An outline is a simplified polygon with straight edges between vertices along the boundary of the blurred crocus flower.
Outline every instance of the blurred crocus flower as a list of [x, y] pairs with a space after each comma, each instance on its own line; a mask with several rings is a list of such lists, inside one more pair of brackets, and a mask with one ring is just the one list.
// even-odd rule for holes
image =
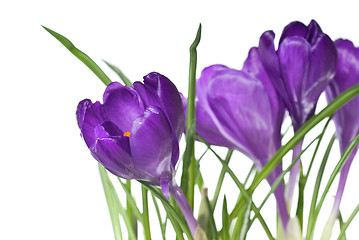
[[[284, 28], [277, 51], [273, 45], [275, 35], [273, 31], [267, 31], [262, 34], [259, 44], [259, 52], [262, 63], [291, 117], [293, 128], [295, 132], [310, 118], [314, 115], [317, 102], [319, 97], [333, 78], [335, 71], [337, 60], [337, 55], [335, 46], [331, 39], [327, 35], [323, 33], [316, 21], [312, 20], [308, 26], [306, 26], [300, 22], [292, 22]], [[300, 164], [300, 160], [291, 170], [289, 182], [286, 189], [288, 205], [290, 207], [292, 199], [294, 188], [296, 184]], [[293, 159], [301, 152], [302, 141], [294, 148]]]
[[197, 227], [197, 223], [183, 193], [175, 182], [173, 177], [175, 166], [179, 157], [179, 142], [185, 126], [184, 110], [179, 92], [173, 83], [164, 76], [158, 73], [153, 72], [144, 77], [144, 83], [138, 82], [133, 83], [133, 87], [125, 86], [117, 82], [113, 82], [107, 87], [103, 96], [103, 105], [99, 102], [92, 103], [88, 98], [80, 102], [76, 113], [79, 127], [85, 141], [93, 156], [109, 171], [118, 177], [145, 181], [151, 184], [161, 186], [163, 194], [168, 198], [170, 192], [181, 208], [194, 237]]
[[[335, 77], [326, 90], [327, 101], [330, 102], [344, 91], [359, 83], [359, 48], [356, 48], [351, 41], [339, 39], [335, 43], [338, 53], [338, 62]], [[359, 103], [359, 95], [345, 105], [334, 114], [333, 119], [335, 124], [337, 137], [339, 140], [341, 154], [343, 153], [349, 144], [359, 132], [359, 113], [358, 109]], [[327, 224], [331, 230], [330, 224], [333, 224], [339, 213], [339, 208], [344, 189], [350, 166], [356, 153], [358, 148], [356, 147], [347, 160], [341, 171], [337, 192], [334, 203], [331, 216]]]
[[[252, 48], [246, 61], [241, 71], [229, 68], [222, 65], [213, 65], [206, 68], [202, 71], [201, 76], [197, 81], [197, 86], [196, 90], [197, 98], [196, 114], [197, 122], [197, 133], [206, 140], [209, 144], [223, 146], [240, 151], [252, 159], [259, 169], [264, 166], [281, 146], [281, 136], [280, 131], [283, 118], [284, 110], [282, 103], [278, 98], [277, 94], [260, 61], [257, 48]], [[283, 186], [281, 183], [278, 187], [275, 193], [282, 221], [285, 227], [288, 220], [288, 215], [284, 198]], [[275, 170], [268, 178], [268, 182], [272, 185], [281, 172], [281, 168], [279, 165]]]

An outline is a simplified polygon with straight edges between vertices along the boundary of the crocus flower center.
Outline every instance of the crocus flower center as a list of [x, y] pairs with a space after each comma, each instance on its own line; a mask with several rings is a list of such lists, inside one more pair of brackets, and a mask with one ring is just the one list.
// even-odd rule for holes
[[130, 136], [131, 133], [129, 132], [125, 132], [123, 135], [123, 136], [127, 137], [131, 137]]

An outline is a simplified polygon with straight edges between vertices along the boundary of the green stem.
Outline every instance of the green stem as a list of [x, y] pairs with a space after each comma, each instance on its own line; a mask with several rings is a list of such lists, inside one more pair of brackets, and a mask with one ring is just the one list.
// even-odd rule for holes
[[[214, 212], [215, 209], [219, 194], [223, 183], [224, 177], [226, 172], [224, 167], [222, 167], [218, 180], [217, 185], [215, 189], [215, 192], [213, 198], [211, 202], [211, 206]], [[226, 156], [225, 160], [224, 160], [227, 165], [228, 165], [231, 157], [233, 153], [233, 150], [229, 149]]]
[[123, 240], [122, 235], [119, 217], [119, 211], [115, 200], [108, 182], [109, 180], [107, 173], [105, 169], [102, 165], [98, 164], [101, 179], [107, 203], [109, 210], [112, 225], [114, 233], [115, 239], [118, 240]]
[[151, 240], [150, 226], [149, 221], [148, 203], [148, 191], [142, 184], [141, 189], [142, 189], [142, 193], [143, 211], [143, 220], [144, 218], [143, 224], [144, 232], [144, 236], [146, 240]]
[[197, 55], [197, 51], [196, 49], [200, 41], [201, 35], [201, 26], [200, 24], [195, 39], [190, 48], [190, 55], [189, 78], [189, 86], [187, 103], [186, 136], [186, 148], [183, 157], [183, 167], [181, 181], [180, 185], [188, 200], [190, 206], [193, 210], [194, 197], [195, 173], [195, 166], [196, 168], [194, 153], [194, 149], [196, 122], [195, 100], [196, 90], [196, 77]]
[[345, 232], [348, 227], [356, 215], [359, 211], [359, 204], [358, 204], [350, 216], [348, 220], [344, 223], [342, 227], [339, 235], [337, 239], [340, 240], [345, 236]]

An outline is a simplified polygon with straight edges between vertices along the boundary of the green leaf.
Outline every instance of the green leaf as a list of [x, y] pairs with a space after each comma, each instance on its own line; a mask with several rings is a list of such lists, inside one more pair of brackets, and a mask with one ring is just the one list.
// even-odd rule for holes
[[159, 224], [160, 224], [162, 239], [165, 240], [166, 240], [166, 234], [165, 236], [166, 231], [166, 227], [164, 223], [162, 221], [161, 215], [157, 201], [153, 193], [151, 192], [152, 199], [155, 206], [156, 211], [158, 218]]
[[230, 226], [230, 221], [228, 212], [226, 196], [224, 196], [223, 204], [222, 209], [222, 238], [223, 240], [230, 239], [230, 234], [229, 230]]
[[[135, 199], [134, 199], [128, 186], [122, 182], [120, 178], [118, 178], [119, 181], [122, 187], [126, 194], [127, 199], [127, 203], [129, 207], [130, 206], [134, 214], [138, 220], [142, 223], [143, 223], [143, 217], [137, 206]], [[127, 180], [130, 181], [132, 180]]]
[[104, 60], [103, 61], [118, 75], [125, 84], [125, 85], [130, 86], [134, 87], [133, 86], [132, 82], [125, 76], [125, 75], [118, 67]]
[[[261, 204], [258, 208], [258, 211], [259, 213], [269, 198], [274, 192], [281, 182], [283, 181], [284, 177], [290, 170], [300, 158], [305, 151], [316, 141], [317, 141], [320, 135], [318, 135], [315, 139], [310, 142], [296, 157], [286, 169], [281, 172], [283, 173], [280, 174], [272, 185], [270, 190], [264, 199]], [[253, 223], [257, 216], [257, 214], [255, 214], [250, 223], [249, 226], [250, 227]]]
[[[240, 182], [234, 173], [225, 162], [211, 147], [202, 137], [197, 134], [197, 138], [207, 146], [220, 162], [232, 179], [239, 189], [243, 197], [242, 199], [246, 201], [252, 201], [251, 196], [252, 194], [253, 193], [245, 189], [244, 185]], [[260, 222], [269, 239], [274, 239], [266, 223], [259, 212], [258, 213], [258, 209], [254, 203], [252, 202], [252, 208], [254, 212], [258, 215], [258, 219]]]
[[74, 55], [81, 61], [99, 78], [106, 86], [110, 84], [112, 82], [111, 81], [108, 77], [96, 63], [87, 55], [75, 47], [73, 43], [65, 37], [58, 33], [44, 26], [41, 26], [54, 37], [62, 44]]
[[[217, 183], [217, 185], [215, 189], [215, 192], [213, 198], [211, 202], [211, 206], [214, 212], [215, 209], [219, 194], [223, 183], [225, 174], [226, 172], [224, 167], [223, 166], [219, 176]], [[233, 153], [233, 150], [229, 149], [228, 150], [225, 160], [224, 160], [227, 165], [228, 165], [230, 160]]]
[[319, 168], [315, 184], [313, 191], [310, 209], [309, 213], [308, 222], [307, 232], [306, 236], [310, 239], [313, 233], [316, 219], [315, 216], [315, 207], [317, 203], [317, 200], [321, 184], [321, 182], [324, 172], [327, 161], [331, 150], [335, 140], [335, 135], [334, 133], [328, 145], [322, 160], [321, 163], [320, 168]]
[[[320, 211], [326, 196], [335, 178], [340, 171], [354, 149], [358, 143], [359, 141], [359, 133], [350, 143], [349, 145], [344, 152], [339, 161], [332, 172], [321, 197], [315, 209], [315, 210], [312, 221], [308, 223], [308, 228], [314, 229], [315, 224]], [[309, 234], [309, 237], [311, 237], [311, 234]]]
[[188, 202], [193, 210], [194, 198], [195, 173], [195, 169], [194, 146], [195, 139], [196, 119], [195, 102], [196, 88], [196, 78], [197, 56], [197, 51], [196, 49], [200, 41], [201, 35], [201, 26], [200, 24], [195, 39], [190, 48], [190, 55], [189, 78], [189, 87], [187, 103], [186, 136], [186, 147], [185, 151], [183, 155], [183, 167], [181, 181], [180, 185], [187, 198]]
[[113, 194], [112, 190], [109, 185], [109, 179], [106, 171], [102, 165], [98, 164], [100, 174], [103, 186], [106, 199], [110, 214], [113, 229], [115, 237], [116, 240], [123, 240], [122, 235], [119, 217], [119, 210], [115, 200]]
[[[183, 221], [182, 217], [178, 214], [174, 208], [164, 196], [161, 191], [157, 188], [145, 182], [141, 181], [139, 181], [142, 185], [152, 192], [162, 203], [167, 213], [169, 218], [173, 225], [176, 231], [175, 224], [178, 224], [186, 235], [189, 240], [193, 240], [191, 233], [187, 224]], [[176, 232], [178, 238], [180, 234], [178, 232], [178, 228]], [[183, 240], [183, 235], [182, 238]]]
[[148, 192], [147, 187], [146, 189], [144, 185], [141, 186], [142, 191], [142, 195], [143, 211], [143, 218], [144, 236], [146, 240], [151, 240], [151, 236], [149, 220], [148, 203]]
[[241, 226], [239, 239], [242, 240], [246, 239], [246, 236], [248, 232], [250, 225], [250, 217], [252, 201], [248, 202], [247, 207], [245, 211], [245, 214], [243, 215], [242, 226]]
[[345, 236], [345, 232], [348, 227], [356, 215], [359, 211], [359, 204], [358, 204], [348, 219], [343, 225], [341, 228], [340, 234], [339, 235], [337, 239], [339, 240], [343, 240], [343, 239]]
[[[110, 197], [110, 204], [108, 201], [108, 204], [109, 208], [113, 209], [117, 209], [117, 213], [115, 220], [117, 225], [118, 212], [119, 213], [120, 213], [123, 218], [128, 232], [129, 238], [134, 239], [136, 238], [136, 235], [134, 231], [133, 226], [130, 219], [127, 214], [119, 199], [116, 191], [109, 177], [108, 178], [107, 170], [104, 169], [99, 163], [100, 174], [103, 181], [104, 190], [106, 187], [105, 194], [108, 192]], [[113, 225], [113, 227], [117, 228], [117, 227]], [[122, 235], [121, 238], [122, 240]]]

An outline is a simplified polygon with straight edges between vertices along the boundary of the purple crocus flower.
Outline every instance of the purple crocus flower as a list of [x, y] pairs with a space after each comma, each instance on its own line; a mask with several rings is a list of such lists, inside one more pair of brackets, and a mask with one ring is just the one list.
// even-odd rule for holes
[[[323, 33], [316, 21], [312, 20], [308, 26], [296, 21], [291, 23], [284, 28], [277, 51], [275, 50], [274, 43], [275, 34], [271, 31], [267, 31], [262, 34], [259, 44], [259, 52], [261, 60], [268, 74], [291, 117], [293, 127], [295, 132], [310, 118], [314, 115], [317, 102], [319, 97], [333, 78], [335, 71], [337, 60], [337, 56], [336, 49], [333, 42], [327, 35]], [[298, 161], [291, 171], [289, 182], [287, 186], [287, 200], [290, 207], [294, 188], [299, 170], [300, 162]], [[293, 159], [301, 152], [302, 141], [294, 148]]]
[[176, 184], [173, 177], [174, 169], [179, 157], [179, 142], [185, 125], [184, 110], [178, 90], [172, 82], [163, 75], [153, 72], [144, 77], [144, 83], [134, 82], [133, 87], [125, 86], [117, 82], [113, 82], [107, 87], [103, 96], [103, 105], [99, 102], [92, 103], [88, 98], [80, 102], [76, 113], [79, 127], [83, 137], [94, 158], [104, 166], [109, 171], [120, 178], [142, 180], [154, 185], [161, 186], [163, 194], [169, 199], [169, 191], [180, 205], [193, 235], [197, 225], [190, 208], [181, 190]]
[[[344, 91], [359, 83], [359, 48], [356, 48], [351, 41], [339, 39], [335, 43], [338, 53], [338, 62], [334, 79], [330, 84], [326, 90], [327, 101], [330, 102]], [[333, 119], [335, 124], [337, 137], [339, 140], [341, 154], [343, 153], [349, 144], [359, 132], [359, 113], [358, 109], [359, 103], [359, 95], [345, 105], [334, 114]], [[357, 151], [358, 147], [356, 147], [349, 157], [347, 161], [344, 165], [341, 171], [337, 192], [335, 199], [331, 216], [333, 219], [333, 224], [338, 215], [339, 207], [344, 189], [350, 166]]]
[[[228, 147], [229, 148], [238, 150], [252, 159], [258, 168], [262, 168], [281, 146], [281, 136], [280, 131], [283, 118], [284, 110], [282, 103], [278, 98], [277, 94], [260, 61], [257, 48], [252, 48], [246, 61], [241, 71], [229, 68], [222, 65], [213, 65], [206, 68], [202, 71], [201, 76], [197, 81], [197, 96], [196, 117], [197, 133], [206, 140], [209, 144]], [[284, 198], [282, 183], [277, 189], [275, 193], [282, 221], [285, 227], [289, 219]], [[281, 168], [279, 165], [275, 170], [268, 178], [268, 182], [272, 185], [281, 172]]]

